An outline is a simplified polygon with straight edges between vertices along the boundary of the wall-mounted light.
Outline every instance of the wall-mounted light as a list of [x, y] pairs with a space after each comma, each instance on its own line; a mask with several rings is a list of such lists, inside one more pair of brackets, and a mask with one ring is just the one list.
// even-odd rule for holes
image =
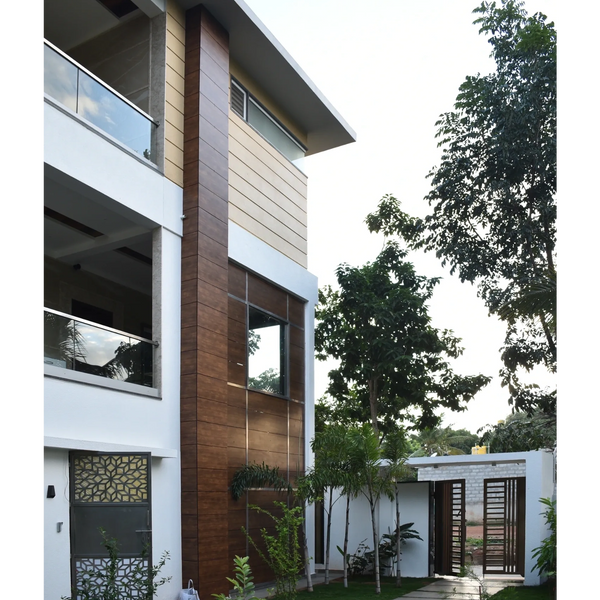
[[55, 489], [54, 485], [48, 485], [47, 492], [47, 498], [54, 498], [56, 494], [55, 493]]

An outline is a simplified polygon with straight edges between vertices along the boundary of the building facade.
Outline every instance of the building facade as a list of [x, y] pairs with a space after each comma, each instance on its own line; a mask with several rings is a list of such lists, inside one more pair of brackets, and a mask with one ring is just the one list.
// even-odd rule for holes
[[[244, 464], [264, 463], [277, 468], [291, 483], [310, 461], [309, 442], [313, 432], [313, 314], [317, 296], [317, 279], [307, 271], [307, 182], [303, 158], [354, 141], [354, 133], [244, 2], [233, 0], [46, 0], [44, 63], [44, 179], [45, 597], [67, 596], [86, 570], [102, 570], [109, 560], [99, 528], [120, 543], [119, 573], [125, 583], [135, 570], [170, 553], [161, 575], [173, 578], [159, 589], [159, 598], [173, 598], [190, 577], [202, 595], [227, 591], [233, 556], [250, 554], [257, 582], [272, 579], [240, 529], [255, 533], [263, 524], [247, 503], [270, 508], [276, 492], [264, 489], [248, 491], [247, 497], [233, 502], [228, 489], [233, 474]], [[307, 529], [311, 532], [313, 516], [307, 513]]]

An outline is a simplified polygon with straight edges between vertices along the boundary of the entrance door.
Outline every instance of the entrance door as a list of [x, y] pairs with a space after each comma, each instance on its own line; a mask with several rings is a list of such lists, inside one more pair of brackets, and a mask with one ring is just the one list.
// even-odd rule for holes
[[484, 480], [484, 555], [483, 570], [484, 574], [516, 574], [525, 575], [525, 477], [489, 479]]
[[461, 568], [465, 563], [465, 535], [466, 531], [465, 508], [465, 479], [435, 482], [434, 499], [435, 526], [434, 531], [435, 572], [440, 575], [459, 575]]
[[[140, 569], [146, 569], [151, 563], [150, 464], [150, 454], [112, 454], [72, 452], [70, 456], [71, 540], [71, 562], [72, 584], [80, 588], [83, 574], [89, 577], [91, 573], [106, 573], [110, 563], [108, 550], [104, 546], [101, 530], [105, 530], [107, 538], [116, 539], [118, 547], [117, 584], [127, 588], [129, 579]], [[101, 578], [96, 578], [96, 582], [101, 582]]]

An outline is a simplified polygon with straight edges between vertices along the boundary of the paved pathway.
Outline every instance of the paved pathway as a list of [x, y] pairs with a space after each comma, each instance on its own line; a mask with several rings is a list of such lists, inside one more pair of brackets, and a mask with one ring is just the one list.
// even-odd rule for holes
[[[418, 599], [423, 600], [480, 600], [480, 583], [471, 579], [451, 577], [444, 577], [435, 582], [415, 591], [409, 593], [403, 596], [402, 600]], [[485, 588], [491, 595], [509, 586], [522, 585], [513, 581], [493, 579], [495, 580], [484, 580]]]

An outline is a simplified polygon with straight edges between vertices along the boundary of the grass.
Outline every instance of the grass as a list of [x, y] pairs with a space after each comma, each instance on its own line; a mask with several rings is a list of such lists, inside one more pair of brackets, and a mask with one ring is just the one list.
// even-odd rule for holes
[[530, 586], [508, 587], [493, 595], [491, 600], [553, 600], [556, 598], [554, 586], [547, 583], [537, 586]]
[[402, 584], [400, 588], [396, 587], [396, 577], [381, 577], [381, 595], [376, 595], [375, 590], [375, 584], [373, 574], [365, 576], [355, 576], [350, 579], [348, 588], [344, 588], [342, 579], [331, 581], [329, 585], [320, 584], [314, 586], [314, 591], [310, 594], [304, 590], [298, 593], [297, 600], [362, 600], [369, 595], [381, 600], [392, 600], [413, 591], [421, 588], [437, 580], [430, 578], [402, 578]]

